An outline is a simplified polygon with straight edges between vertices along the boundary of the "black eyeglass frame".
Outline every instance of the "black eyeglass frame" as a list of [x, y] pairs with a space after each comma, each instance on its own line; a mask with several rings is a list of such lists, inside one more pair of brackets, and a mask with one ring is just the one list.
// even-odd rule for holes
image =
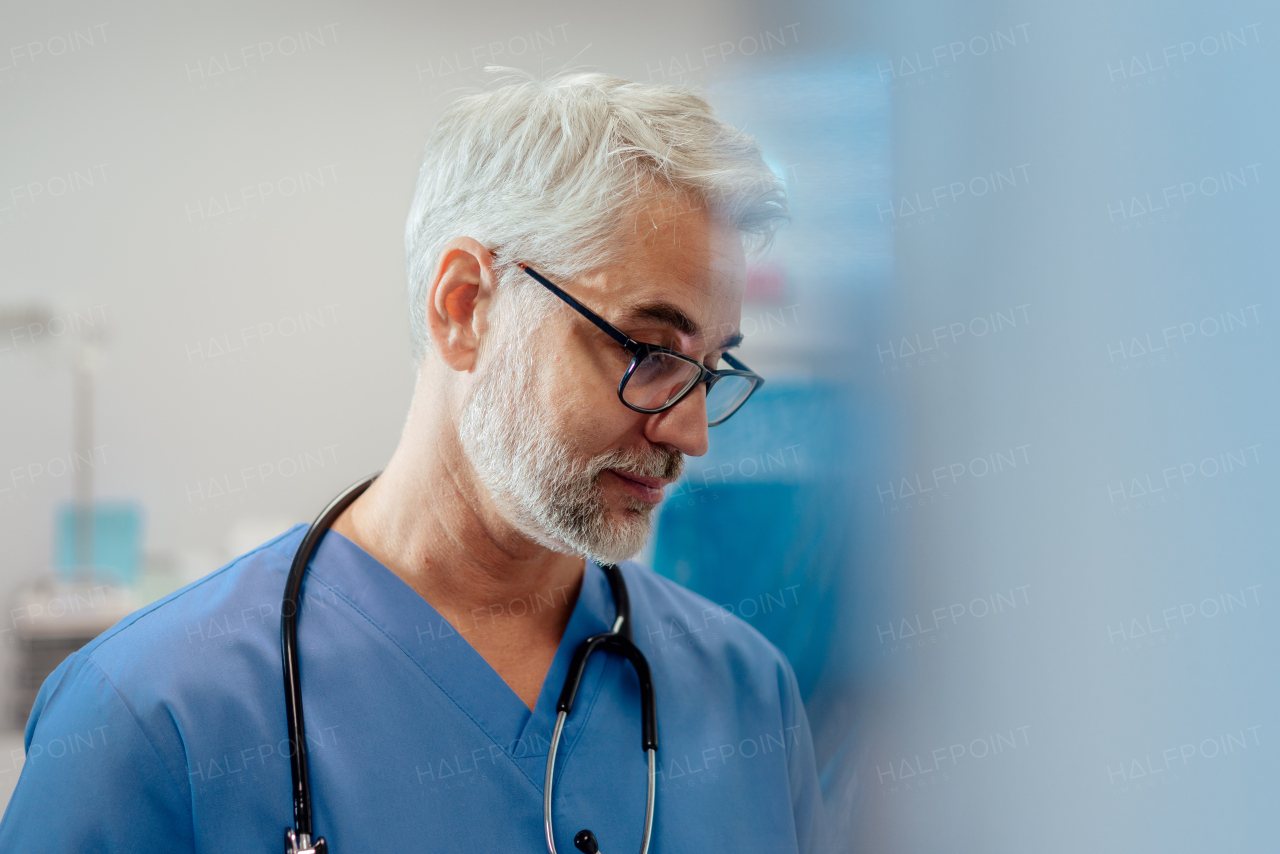
[[[701, 384], [706, 382], [708, 395], [716, 382], [725, 377], [736, 376], [750, 380], [754, 385], [737, 405], [721, 418], [707, 423], [709, 428], [723, 423], [743, 406], [765, 382], [764, 378], [750, 370], [746, 365], [727, 352], [721, 356], [734, 369], [730, 370], [709, 369], [699, 362], [674, 350], [634, 340], [525, 263], [517, 263], [520, 269], [549, 290], [614, 340], [632, 355], [632, 360], [618, 385], [617, 393], [620, 401], [631, 410], [647, 414], [662, 412], [676, 405]], [[681, 392], [658, 408], [648, 409], [632, 405], [624, 398], [624, 389], [637, 368], [646, 357], [654, 353], [670, 356], [695, 366], [701, 373]]]

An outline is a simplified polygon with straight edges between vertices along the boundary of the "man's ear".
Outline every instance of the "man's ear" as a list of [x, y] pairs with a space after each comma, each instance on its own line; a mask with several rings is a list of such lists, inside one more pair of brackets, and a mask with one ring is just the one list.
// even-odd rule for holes
[[488, 318], [493, 302], [495, 281], [492, 269], [492, 254], [481, 244], [472, 238], [456, 238], [445, 245], [424, 306], [432, 347], [448, 367], [458, 371], [470, 371], [475, 365], [481, 340], [489, 328]]

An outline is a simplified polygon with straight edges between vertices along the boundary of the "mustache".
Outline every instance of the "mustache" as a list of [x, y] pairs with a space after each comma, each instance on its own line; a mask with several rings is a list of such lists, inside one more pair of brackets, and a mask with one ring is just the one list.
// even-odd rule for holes
[[625, 474], [661, 478], [672, 481], [678, 480], [683, 473], [684, 465], [684, 454], [678, 451], [661, 448], [646, 451], [634, 450], [616, 450], [597, 457], [591, 461], [590, 470], [594, 481], [605, 469], [614, 469]]

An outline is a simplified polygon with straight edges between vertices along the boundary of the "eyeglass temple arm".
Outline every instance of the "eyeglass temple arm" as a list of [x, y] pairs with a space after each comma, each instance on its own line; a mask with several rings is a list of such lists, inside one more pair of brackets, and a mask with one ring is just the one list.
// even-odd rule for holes
[[517, 263], [518, 267], [572, 307], [626, 349], [634, 353], [639, 349], [639, 344], [615, 328], [569, 294], [536, 271], [523, 263]]
[[[611, 325], [562, 289], [524, 263], [517, 263], [518, 267], [572, 307], [631, 353], [638, 355], [642, 348], [640, 344]], [[748, 367], [726, 351], [722, 356], [735, 370], [750, 371]], [[710, 372], [704, 369], [701, 380], [705, 381]], [[763, 378], [759, 378], [758, 385], [763, 385]]]

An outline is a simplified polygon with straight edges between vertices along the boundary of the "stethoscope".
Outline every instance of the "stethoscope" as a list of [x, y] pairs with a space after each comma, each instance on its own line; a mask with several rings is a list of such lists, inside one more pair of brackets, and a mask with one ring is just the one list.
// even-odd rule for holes
[[[365, 491], [378, 475], [374, 475], [357, 482], [333, 500], [308, 529], [293, 559], [282, 603], [281, 634], [288, 735], [292, 749], [291, 762], [295, 827], [286, 829], [286, 854], [328, 854], [324, 837], [312, 838], [312, 815], [297, 641], [297, 618], [302, 580], [316, 545], [343, 511]], [[647, 755], [647, 800], [641, 854], [649, 852], [654, 812], [657, 738], [655, 696], [648, 663], [633, 641], [628, 592], [621, 572], [616, 565], [601, 565], [608, 580], [617, 616], [610, 631], [586, 638], [576, 649], [557, 703], [557, 718], [549, 749], [544, 788], [543, 812], [546, 841], [550, 854], [556, 854], [553, 831], [552, 809], [554, 768], [559, 743], [590, 656], [597, 651], [613, 652], [630, 660], [637, 674], [640, 686], [642, 746]], [[598, 854], [598, 846], [594, 833], [584, 828], [574, 836], [574, 845], [585, 854]]]

